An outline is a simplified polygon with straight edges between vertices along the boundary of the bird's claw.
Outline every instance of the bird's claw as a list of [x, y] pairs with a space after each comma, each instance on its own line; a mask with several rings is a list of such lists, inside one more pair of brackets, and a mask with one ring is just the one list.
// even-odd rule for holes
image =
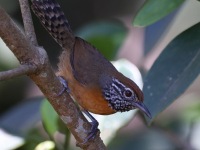
[[69, 94], [70, 92], [67, 81], [61, 76], [58, 76], [59, 81], [60, 81], [63, 86], [63, 89], [59, 92], [58, 96], [62, 95], [64, 91], [67, 91]]
[[89, 140], [94, 138], [99, 130], [98, 127], [98, 122], [91, 122], [92, 127], [91, 128], [90, 132], [89, 132], [87, 137], [84, 139], [83, 144], [87, 143]]
[[89, 140], [94, 138], [99, 130], [98, 127], [99, 123], [98, 122], [89, 112], [84, 110], [83, 112], [90, 118], [91, 122], [90, 122], [92, 126], [90, 132], [89, 132], [87, 137], [86, 138], [83, 142], [82, 144], [84, 144], [88, 142]]

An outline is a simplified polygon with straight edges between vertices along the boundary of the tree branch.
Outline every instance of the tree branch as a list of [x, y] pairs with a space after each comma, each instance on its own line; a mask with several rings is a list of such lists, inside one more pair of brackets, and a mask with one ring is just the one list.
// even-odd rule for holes
[[36, 69], [36, 66], [28, 65], [20, 65], [19, 67], [11, 70], [0, 72], [0, 81], [2, 80], [6, 80], [11, 78], [23, 75], [34, 73]]
[[69, 95], [65, 91], [61, 96], [57, 96], [60, 91], [61, 91], [63, 87], [56, 76], [51, 67], [46, 53], [44, 49], [40, 47], [33, 46], [31, 42], [27, 40], [25, 36], [19, 29], [2, 8], [0, 6], [0, 36], [11, 50], [20, 62], [21, 65], [26, 64], [34, 66], [37, 68], [34, 73], [28, 74], [28, 75], [37, 85], [44, 94], [58, 114], [63, 121], [74, 136], [77, 142], [77, 145], [83, 149], [91, 150], [106, 149], [106, 148], [99, 136], [99, 133], [93, 140], [89, 141], [85, 144], [81, 144], [87, 136], [91, 129], [91, 125], [86, 119], [77, 107]]
[[38, 45], [35, 33], [33, 24], [32, 19], [31, 13], [30, 10], [29, 4], [27, 0], [19, 0], [21, 10], [23, 21], [25, 32], [27, 37], [32, 43], [32, 44], [37, 46]]

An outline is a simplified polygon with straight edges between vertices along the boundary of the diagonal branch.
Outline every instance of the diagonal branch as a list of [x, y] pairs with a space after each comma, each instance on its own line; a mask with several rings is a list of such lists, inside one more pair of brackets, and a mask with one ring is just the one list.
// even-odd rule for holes
[[49, 62], [47, 55], [44, 49], [40, 47], [33, 46], [32, 42], [28, 41], [24, 34], [21, 31], [2, 8], [0, 6], [0, 36], [11, 50], [17, 58], [21, 64], [28, 64], [36, 67], [35, 72], [28, 75], [37, 85], [52, 105], [63, 121], [74, 136], [77, 142], [82, 149], [86, 149], [90, 150], [97, 149], [95, 150], [102, 149], [106, 149], [98, 134], [94, 139], [83, 145], [79, 144], [83, 142], [90, 130], [91, 125], [82, 114], [73, 101], [69, 95], [65, 91], [61, 96], [57, 96], [62, 89], [62, 85], [59, 81], [52, 69]]

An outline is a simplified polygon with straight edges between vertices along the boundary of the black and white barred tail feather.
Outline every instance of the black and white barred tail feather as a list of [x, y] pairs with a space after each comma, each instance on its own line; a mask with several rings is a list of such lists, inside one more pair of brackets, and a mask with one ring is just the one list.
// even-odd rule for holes
[[67, 20], [59, 4], [54, 0], [32, 0], [32, 9], [36, 16], [37, 16], [44, 27], [57, 42], [61, 47], [66, 48], [71, 48], [72, 44], [74, 42], [75, 38], [71, 30]]

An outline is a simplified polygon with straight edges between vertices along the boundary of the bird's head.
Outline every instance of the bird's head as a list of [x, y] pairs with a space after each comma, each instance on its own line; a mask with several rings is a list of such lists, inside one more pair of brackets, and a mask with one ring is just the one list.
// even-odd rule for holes
[[105, 99], [109, 102], [109, 106], [113, 109], [118, 112], [122, 112], [131, 110], [137, 108], [147, 115], [150, 119], [151, 117], [151, 115], [149, 111], [143, 102], [143, 94], [142, 92], [136, 84], [131, 80], [123, 76], [124, 77], [120, 80], [116, 78], [112, 77], [112, 81], [106, 84], [103, 89], [103, 95]]

